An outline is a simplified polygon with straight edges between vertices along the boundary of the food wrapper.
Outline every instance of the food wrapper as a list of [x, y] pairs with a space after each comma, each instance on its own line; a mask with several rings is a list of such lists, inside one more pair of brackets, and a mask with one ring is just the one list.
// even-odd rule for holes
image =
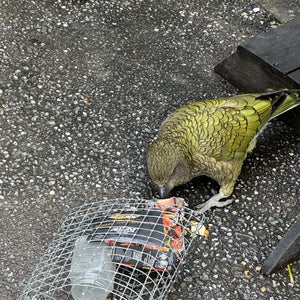
[[134, 266], [139, 268], [154, 269], [162, 272], [166, 270], [171, 271], [175, 269], [181, 258], [184, 253], [184, 243], [182, 223], [184, 216], [184, 209], [185, 203], [183, 198], [172, 197], [172, 198], [159, 200], [149, 207], [145, 208], [135, 208], [120, 210], [107, 215], [106, 212], [98, 213], [92, 224], [97, 227], [93, 234], [89, 236], [89, 241], [105, 241], [107, 245], [111, 245], [112, 251], [112, 260], [126, 266]]

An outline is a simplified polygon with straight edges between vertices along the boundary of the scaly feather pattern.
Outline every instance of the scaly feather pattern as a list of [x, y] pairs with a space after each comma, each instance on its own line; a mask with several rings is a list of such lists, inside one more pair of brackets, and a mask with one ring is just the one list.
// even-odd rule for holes
[[255, 146], [256, 138], [263, 130], [269, 120], [300, 104], [299, 95], [299, 90], [282, 90], [259, 94], [246, 94], [225, 98], [192, 102], [179, 108], [169, 115], [160, 127], [158, 137], [149, 147], [147, 157], [147, 164], [150, 177], [161, 192], [161, 196], [165, 196], [173, 187], [187, 182], [197, 175], [206, 175], [216, 180], [220, 185], [220, 191], [210, 203], [202, 211], [214, 206], [221, 206], [229, 201], [219, 202], [220, 199], [230, 196], [240, 172], [243, 162], [247, 155]]

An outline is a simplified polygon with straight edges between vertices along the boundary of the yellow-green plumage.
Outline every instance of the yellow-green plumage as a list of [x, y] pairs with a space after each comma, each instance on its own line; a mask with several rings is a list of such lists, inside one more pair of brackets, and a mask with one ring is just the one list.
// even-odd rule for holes
[[147, 157], [147, 165], [150, 177], [160, 190], [162, 196], [166, 195], [173, 187], [187, 182], [196, 176], [203, 175], [211, 177], [220, 184], [220, 191], [211, 202], [212, 206], [221, 206], [230, 202], [217, 202], [221, 199], [230, 196], [240, 172], [243, 162], [249, 152], [254, 148], [257, 136], [263, 129], [270, 119], [300, 104], [299, 90], [284, 90], [260, 94], [246, 94], [211, 100], [198, 101], [182, 106], [169, 115], [160, 127], [157, 139], [149, 146]]

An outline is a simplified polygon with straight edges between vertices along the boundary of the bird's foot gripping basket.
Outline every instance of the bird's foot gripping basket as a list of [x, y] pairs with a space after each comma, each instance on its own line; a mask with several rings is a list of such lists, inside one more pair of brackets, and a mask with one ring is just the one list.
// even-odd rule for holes
[[68, 299], [84, 300], [117, 299], [165, 299], [184, 261], [193, 240], [197, 235], [202, 224], [203, 218], [196, 217], [191, 210], [186, 207], [183, 199], [174, 197], [153, 202], [122, 199], [117, 199], [84, 205], [72, 211], [63, 224], [33, 273], [19, 300]]

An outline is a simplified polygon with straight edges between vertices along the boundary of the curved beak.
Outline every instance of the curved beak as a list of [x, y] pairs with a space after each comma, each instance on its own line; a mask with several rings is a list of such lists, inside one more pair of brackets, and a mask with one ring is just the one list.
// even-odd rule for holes
[[169, 192], [166, 187], [167, 186], [162, 185], [160, 186], [159, 187], [159, 194], [160, 198], [166, 198], [168, 196]]

